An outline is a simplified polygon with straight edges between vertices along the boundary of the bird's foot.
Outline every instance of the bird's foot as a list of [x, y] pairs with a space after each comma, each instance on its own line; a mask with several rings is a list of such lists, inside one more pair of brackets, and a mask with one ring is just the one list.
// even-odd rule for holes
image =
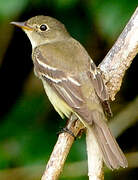
[[64, 128], [63, 128], [56, 134], [58, 135], [62, 133], [66, 133], [65, 132], [69, 134], [76, 140], [76, 137], [73, 132], [66, 127]]

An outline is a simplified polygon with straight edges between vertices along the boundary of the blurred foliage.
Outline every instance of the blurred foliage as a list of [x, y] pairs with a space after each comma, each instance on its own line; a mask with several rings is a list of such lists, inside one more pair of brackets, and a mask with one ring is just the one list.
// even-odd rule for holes
[[98, 28], [99, 28], [103, 36], [105, 36], [105, 38], [109, 38], [109, 40], [115, 40], [117, 36], [122, 30], [122, 29], [126, 24], [134, 10], [136, 8], [137, 0], [133, 0], [130, 4], [130, 1], [128, 0], [122, 0], [121, 2], [118, 0], [115, 1], [113, 0], [108, 1], [104, 0], [103, 1], [99, 0], [95, 0], [93, 1], [87, 1], [89, 2], [88, 11], [90, 16], [95, 18], [98, 24]]
[[4, 21], [8, 19], [21, 13], [27, 4], [28, 2], [29, 4], [28, 0], [20, 0], [20, 2], [17, 0], [11, 0], [13, 1], [9, 0], [1, 0], [0, 3], [0, 21]]
[[[30, 56], [31, 52], [31, 45], [25, 34], [18, 29], [13, 32], [13, 27], [8, 23], [11, 21], [23, 21], [35, 15], [40, 14], [49, 15], [55, 17], [63, 22], [72, 36], [79, 40], [86, 48], [97, 64], [102, 60], [128, 21], [137, 6], [137, 0], [130, 1], [128, 0], [117, 1], [111, 0], [110, 1], [104, 0], [19, 0], [0, 0], [0, 83], [1, 81], [0, 90], [0, 170], [0, 178], [1, 180], [3, 170], [13, 168], [26, 167], [34, 165], [40, 165], [44, 166], [49, 157], [57, 138], [56, 135], [60, 128], [65, 126], [65, 121], [60, 121], [61, 118], [55, 112], [47, 99], [45, 94], [40, 85], [31, 75], [32, 68], [32, 64]], [[136, 71], [137, 63], [135, 60], [128, 71], [124, 81], [123, 86], [112, 108], [115, 114], [129, 101], [135, 98], [138, 92], [133, 79], [136, 77]], [[68, 158], [67, 162], [72, 163], [86, 160], [85, 136], [74, 143]], [[119, 143], [126, 148], [125, 151], [138, 150], [135, 138], [137, 130], [137, 126], [134, 126], [131, 131], [131, 128], [119, 138]], [[106, 173], [106, 179], [137, 179], [138, 176], [135, 170], [124, 172], [115, 177], [114, 178], [113, 173]], [[80, 177], [70, 178], [76, 180], [89, 179], [81, 174]], [[29, 180], [28, 176], [23, 177], [23, 172], [21, 176], [14, 179], [24, 179]], [[80, 168], [80, 172], [87, 172], [87, 166], [84, 170]], [[10, 172], [11, 171], [6, 171], [7, 176], [4, 180], [8, 179], [8, 172], [10, 178]], [[63, 172], [63, 177], [60, 179], [68, 179]], [[71, 174], [75, 174], [75, 168], [73, 173]]]

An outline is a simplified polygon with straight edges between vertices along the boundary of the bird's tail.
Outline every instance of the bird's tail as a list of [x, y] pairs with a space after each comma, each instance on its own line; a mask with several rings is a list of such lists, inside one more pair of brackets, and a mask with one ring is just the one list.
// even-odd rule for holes
[[124, 168], [128, 166], [128, 164], [126, 158], [123, 153], [116, 141], [114, 137], [112, 135], [110, 130], [107, 125], [105, 121], [104, 121], [102, 116], [103, 116], [100, 112], [94, 111], [92, 114], [93, 123], [91, 127], [92, 130], [96, 138], [101, 151], [103, 156], [104, 161], [109, 168], [114, 169], [119, 169], [117, 168], [122, 167]]

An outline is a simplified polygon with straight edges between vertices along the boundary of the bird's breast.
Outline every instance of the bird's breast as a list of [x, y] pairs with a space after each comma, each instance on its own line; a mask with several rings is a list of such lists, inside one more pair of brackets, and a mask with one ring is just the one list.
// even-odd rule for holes
[[71, 108], [55, 93], [57, 92], [54, 92], [54, 91], [46, 81], [42, 80], [44, 87], [46, 93], [50, 101], [54, 107], [55, 109], [63, 119], [65, 115], [67, 117], [69, 118], [72, 111], [73, 112]]

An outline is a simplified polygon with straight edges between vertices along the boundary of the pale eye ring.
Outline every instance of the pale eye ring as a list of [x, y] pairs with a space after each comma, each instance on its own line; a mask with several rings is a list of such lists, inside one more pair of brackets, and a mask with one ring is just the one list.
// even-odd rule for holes
[[48, 29], [46, 25], [45, 24], [41, 24], [43, 25], [40, 25], [40, 30], [42, 31], [46, 31]]

